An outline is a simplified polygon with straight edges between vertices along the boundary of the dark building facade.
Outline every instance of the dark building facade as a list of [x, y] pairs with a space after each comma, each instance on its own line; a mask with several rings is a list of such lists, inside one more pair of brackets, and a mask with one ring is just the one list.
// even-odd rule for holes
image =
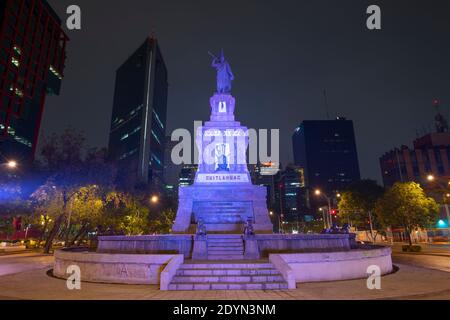
[[1, 0], [0, 5], [0, 147], [1, 161], [12, 159], [22, 163], [29, 163], [34, 159], [45, 102], [47, 94], [59, 95], [66, 59], [66, 44], [68, 39], [61, 27], [61, 20], [45, 0]]
[[249, 165], [249, 169], [251, 176], [252, 182], [253, 184], [265, 187], [267, 191], [267, 206], [269, 210], [273, 210], [275, 206], [275, 184], [277, 176], [278, 176], [279, 170], [278, 164], [272, 163], [271, 161], [267, 163], [259, 163], [256, 165]]
[[192, 185], [194, 183], [196, 174], [198, 169], [198, 165], [183, 165], [180, 171], [179, 176], [179, 187], [188, 186]]
[[176, 165], [172, 162], [171, 155], [173, 148], [180, 142], [176, 141], [171, 141], [171, 137], [167, 135], [166, 140], [165, 150], [164, 163], [164, 181], [166, 185], [174, 186], [174, 187], [178, 185], [179, 179], [180, 170], [182, 166], [180, 165]]
[[296, 222], [308, 220], [310, 215], [309, 210], [309, 201], [306, 196], [304, 173], [304, 169], [300, 167], [290, 164], [276, 176], [276, 196], [276, 206], [274, 211], [280, 215], [281, 221], [286, 222]]
[[353, 122], [344, 118], [338, 118], [335, 120], [321, 120], [303, 121], [301, 125], [296, 129], [293, 135], [293, 146], [295, 165], [303, 169], [305, 181], [305, 194], [312, 209], [315, 213], [318, 205], [323, 201], [314, 196], [314, 190], [319, 189], [330, 197], [340, 191], [345, 190], [351, 183], [360, 179], [360, 174]]
[[402, 182], [413, 181], [421, 183], [426, 179], [428, 175], [433, 175], [447, 181], [450, 177], [450, 132], [441, 132], [439, 133], [431, 133], [417, 139], [413, 143], [412, 149], [404, 145], [399, 148], [396, 148], [385, 153], [380, 159], [380, 165], [384, 186], [389, 187], [398, 182]]
[[149, 37], [125, 62], [117, 71], [109, 143], [110, 157], [118, 163], [119, 171], [119, 179], [126, 184], [152, 183], [157, 184], [162, 184], [163, 179], [166, 123], [168, 90], [168, 73], [157, 40]]

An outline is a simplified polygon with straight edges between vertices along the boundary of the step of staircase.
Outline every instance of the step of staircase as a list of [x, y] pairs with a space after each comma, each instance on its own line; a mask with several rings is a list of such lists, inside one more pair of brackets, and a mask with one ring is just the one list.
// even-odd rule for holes
[[271, 263], [194, 263], [190, 264], [184, 264], [177, 270], [176, 274], [169, 285], [169, 290], [265, 290], [281, 290], [288, 289], [288, 286], [279, 272]]
[[[242, 243], [238, 242], [230, 242], [226, 244], [226, 247], [230, 248], [241, 247], [243, 246]], [[208, 248], [220, 247], [224, 247], [224, 244], [221, 242], [209, 242], [208, 244]]]
[[270, 263], [192, 263], [190, 264], [185, 264], [181, 265], [179, 269], [253, 269], [274, 269], [276, 270], [272, 264]]
[[265, 275], [269, 276], [273, 275], [277, 275], [279, 274], [278, 270], [270, 269], [179, 269], [176, 274], [178, 276], [241, 276], [256, 275], [260, 276]]
[[244, 243], [241, 235], [219, 234], [217, 235], [208, 235], [207, 242], [208, 260], [244, 260]]
[[237, 248], [221, 247], [210, 247], [208, 248], [208, 252], [209, 256], [211, 254], [243, 254], [244, 251], [243, 248], [235, 247]]

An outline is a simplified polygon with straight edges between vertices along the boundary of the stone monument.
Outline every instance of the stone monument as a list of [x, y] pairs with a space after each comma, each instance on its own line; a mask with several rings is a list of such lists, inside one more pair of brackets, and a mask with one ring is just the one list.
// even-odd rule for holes
[[249, 142], [248, 129], [235, 120], [235, 99], [231, 94], [231, 86], [234, 76], [222, 50], [219, 58], [213, 55], [214, 59], [212, 65], [217, 71], [217, 91], [210, 99], [211, 112], [210, 121], [205, 122], [196, 132], [196, 142], [199, 153], [199, 165], [194, 184], [190, 186], [183, 186], [179, 188], [179, 204], [176, 218], [173, 228], [173, 233], [194, 233], [199, 220], [208, 233], [243, 233], [246, 222], [251, 220], [254, 233], [272, 233], [273, 229], [266, 203], [267, 194], [265, 187], [253, 185], [248, 171], [246, 159], [246, 152]]

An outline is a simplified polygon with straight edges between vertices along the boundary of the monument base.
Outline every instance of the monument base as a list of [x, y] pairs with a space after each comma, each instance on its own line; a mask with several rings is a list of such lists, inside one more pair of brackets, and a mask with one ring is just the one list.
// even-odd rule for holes
[[196, 225], [200, 218], [203, 223], [208, 233], [231, 233], [242, 234], [245, 222], [251, 219], [253, 222], [253, 228], [256, 233], [273, 233], [273, 226], [270, 220], [266, 202], [266, 190], [264, 187], [247, 184], [207, 185], [195, 184], [191, 186], [180, 187], [179, 192], [179, 206], [175, 222], [171, 232], [176, 233], [192, 233], [194, 229], [192, 225]]

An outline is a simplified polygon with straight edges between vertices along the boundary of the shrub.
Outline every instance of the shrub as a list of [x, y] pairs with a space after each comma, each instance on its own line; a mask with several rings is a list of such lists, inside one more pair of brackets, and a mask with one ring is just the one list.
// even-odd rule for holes
[[421, 246], [417, 245], [403, 245], [402, 247], [402, 251], [405, 252], [421, 252]]

